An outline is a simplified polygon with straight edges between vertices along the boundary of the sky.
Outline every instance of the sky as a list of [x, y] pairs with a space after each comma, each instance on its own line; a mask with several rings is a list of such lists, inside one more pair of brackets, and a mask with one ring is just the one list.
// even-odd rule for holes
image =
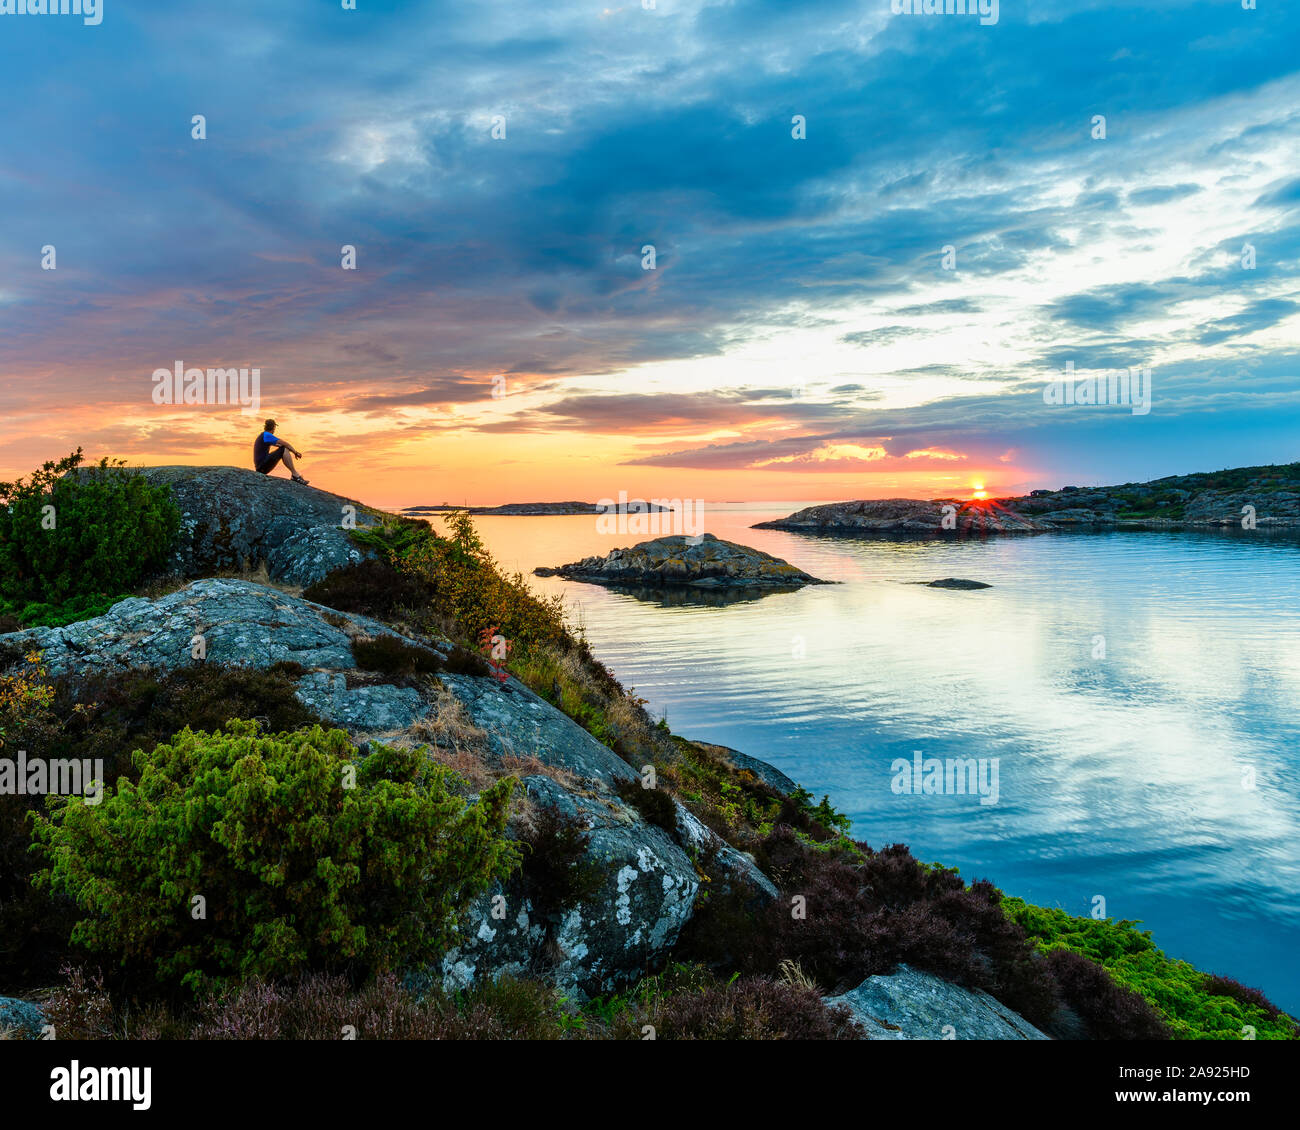
[[[139, 464], [248, 464], [264, 416], [305, 455], [301, 469], [316, 485], [384, 506], [635, 497], [781, 501], [947, 496], [1122, 482], [1300, 457], [1300, 3], [1280, 0], [1001, 0], [995, 23], [971, 15], [892, 12], [890, 0], [634, 0], [624, 3], [428, 2], [104, 0], [97, 17], [8, 13], [14, 0], [0, 0], [0, 67], [7, 95], [0, 134], [0, 474], [8, 479], [77, 448]], [[256, 368], [257, 404], [162, 403], [156, 369]], [[1149, 369], [1149, 404], [1047, 404], [1043, 390], [1068, 374], [1078, 381]]]

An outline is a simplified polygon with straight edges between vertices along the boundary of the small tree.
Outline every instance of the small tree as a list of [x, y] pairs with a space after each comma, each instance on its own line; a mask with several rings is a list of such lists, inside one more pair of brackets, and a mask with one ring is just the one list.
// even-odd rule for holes
[[379, 972], [433, 959], [446, 948], [454, 922], [478, 893], [518, 865], [517, 850], [503, 835], [514, 778], [503, 778], [469, 804], [452, 791], [456, 776], [427, 757], [425, 749], [399, 750], [376, 744], [363, 759], [343, 731], [313, 728], [287, 734], [263, 735], [255, 722], [231, 721], [221, 733], [183, 731], [148, 754], [137, 751], [138, 786], [123, 777], [96, 807], [75, 798], [49, 798], [49, 814], [38, 817], [36, 835], [49, 863], [36, 882], [72, 896], [84, 915], [73, 929], [72, 942], [118, 958], [124, 965], [151, 964], [159, 980], [202, 988], [244, 978], [292, 975], [310, 968]]

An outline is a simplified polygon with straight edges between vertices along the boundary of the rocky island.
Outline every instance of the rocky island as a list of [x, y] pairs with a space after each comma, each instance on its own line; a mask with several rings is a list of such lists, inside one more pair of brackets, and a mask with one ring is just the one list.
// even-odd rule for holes
[[1055, 531], [1125, 529], [1279, 530], [1300, 529], [1300, 463], [1166, 477], [1145, 483], [1089, 488], [1067, 486], [1055, 491], [1036, 490], [1027, 495], [974, 500], [957, 498], [861, 500], [811, 506], [781, 519], [756, 524], [755, 528], [871, 537], [944, 538], [977, 535], [1032, 534]]
[[807, 585], [831, 583], [814, 577], [783, 560], [758, 550], [723, 540], [707, 533], [697, 537], [675, 535], [663, 537], [555, 568], [539, 567], [533, 571], [536, 576], [553, 576], [599, 584], [633, 586], [687, 586], [711, 589], [739, 589], [774, 588], [789, 590]]

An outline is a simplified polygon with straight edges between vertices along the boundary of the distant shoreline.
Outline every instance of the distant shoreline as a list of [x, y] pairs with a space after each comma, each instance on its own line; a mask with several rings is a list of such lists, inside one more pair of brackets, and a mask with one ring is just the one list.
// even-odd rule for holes
[[862, 537], [944, 540], [966, 536], [1025, 535], [1053, 532], [1098, 532], [1118, 530], [1165, 530], [1275, 532], [1300, 530], [1300, 463], [1277, 466], [1242, 468], [1098, 488], [1064, 487], [1058, 491], [1036, 490], [1022, 496], [975, 499], [945, 498], [926, 500], [903, 498], [848, 501], [808, 507], [779, 519], [757, 523], [754, 527], [815, 534], [844, 534]]
[[646, 503], [613, 504], [609, 505], [580, 502], [556, 502], [552, 503], [513, 503], [492, 507], [481, 507], [458, 506], [446, 504], [406, 507], [396, 512], [408, 516], [454, 512], [466, 512], [472, 515], [519, 516], [563, 516], [582, 515], [668, 513], [674, 508]]

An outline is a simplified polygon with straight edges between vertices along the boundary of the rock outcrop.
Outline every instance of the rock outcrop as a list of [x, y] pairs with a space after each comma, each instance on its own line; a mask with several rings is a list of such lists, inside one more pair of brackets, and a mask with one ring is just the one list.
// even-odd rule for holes
[[756, 524], [754, 528], [777, 529], [800, 532], [882, 537], [937, 538], [979, 534], [1039, 533], [1049, 528], [1046, 524], [990, 503], [975, 503], [949, 499], [926, 501], [910, 499], [887, 499], [825, 504], [806, 508], [784, 518]]
[[719, 539], [708, 533], [696, 537], [677, 535], [666, 536], [555, 568], [537, 568], [533, 573], [543, 576], [557, 575], [566, 579], [633, 588], [641, 586], [687, 586], [711, 589], [727, 588], [748, 589], [775, 588], [789, 590], [806, 585], [829, 583], [815, 578], [783, 560], [758, 550]]
[[224, 466], [169, 466], [144, 468], [137, 472], [154, 483], [168, 485], [182, 516], [181, 534], [169, 568], [186, 579], [224, 571], [247, 571], [265, 565], [271, 580], [302, 586], [310, 585], [338, 567], [360, 560], [365, 552], [350, 538], [345, 523], [363, 527], [378, 523], [379, 513], [358, 502], [293, 482], [288, 478]]
[[[373, 740], [402, 745], [438, 744], [444, 723], [473, 738], [475, 758], [498, 771], [529, 762], [546, 771], [527, 774], [523, 783], [532, 805], [557, 809], [587, 829], [585, 864], [598, 870], [600, 887], [575, 905], [541, 914], [526, 877], [478, 898], [458, 927], [458, 941], [436, 973], [451, 990], [506, 972], [548, 977], [575, 998], [607, 993], [636, 980], [662, 960], [693, 913], [700, 883], [695, 860], [710, 860], [726, 888], [734, 885], [757, 901], [777, 897], [776, 888], [749, 857], [733, 849], [676, 802], [676, 829], [658, 828], [618, 797], [617, 785], [640, 779], [635, 770], [575, 722], [518, 682], [445, 671], [421, 682], [358, 669], [353, 641], [400, 633], [368, 617], [338, 612], [266, 585], [234, 578], [207, 578], [155, 599], [129, 598], [102, 616], [57, 628], [34, 628], [0, 637], [0, 669], [39, 649], [50, 674], [72, 680], [140, 667], [164, 672], [201, 662], [263, 668], [285, 663], [298, 665], [295, 694], [327, 723], [346, 730], [364, 751]], [[448, 640], [401, 636], [446, 662], [453, 653]], [[503, 919], [493, 895], [504, 895], [509, 914]], [[202, 638], [204, 659], [194, 659], [195, 639]]]
[[891, 974], [870, 977], [856, 988], [840, 996], [826, 999], [827, 1006], [845, 1005], [866, 1031], [868, 1040], [1046, 1040], [1050, 1037], [983, 991], [966, 989], [904, 964]]
[[798, 787], [795, 781], [767, 762], [728, 747], [696, 740], [694, 744], [712, 752], [721, 754], [739, 769], [747, 770], [779, 792], [787, 794], [792, 792]]
[[599, 862], [599, 884], [576, 904], [542, 916], [524, 884], [498, 888], [479, 898], [458, 928], [459, 941], [443, 959], [441, 974], [445, 989], [467, 988], [479, 977], [528, 972], [543, 975], [576, 998], [608, 993], [641, 977], [671, 946], [692, 914], [700, 883], [690, 859], [665, 831], [647, 823], [615, 798], [572, 791], [543, 775], [525, 777], [523, 784], [532, 803], [558, 809], [563, 815], [586, 826], [589, 839], [587, 860]]

